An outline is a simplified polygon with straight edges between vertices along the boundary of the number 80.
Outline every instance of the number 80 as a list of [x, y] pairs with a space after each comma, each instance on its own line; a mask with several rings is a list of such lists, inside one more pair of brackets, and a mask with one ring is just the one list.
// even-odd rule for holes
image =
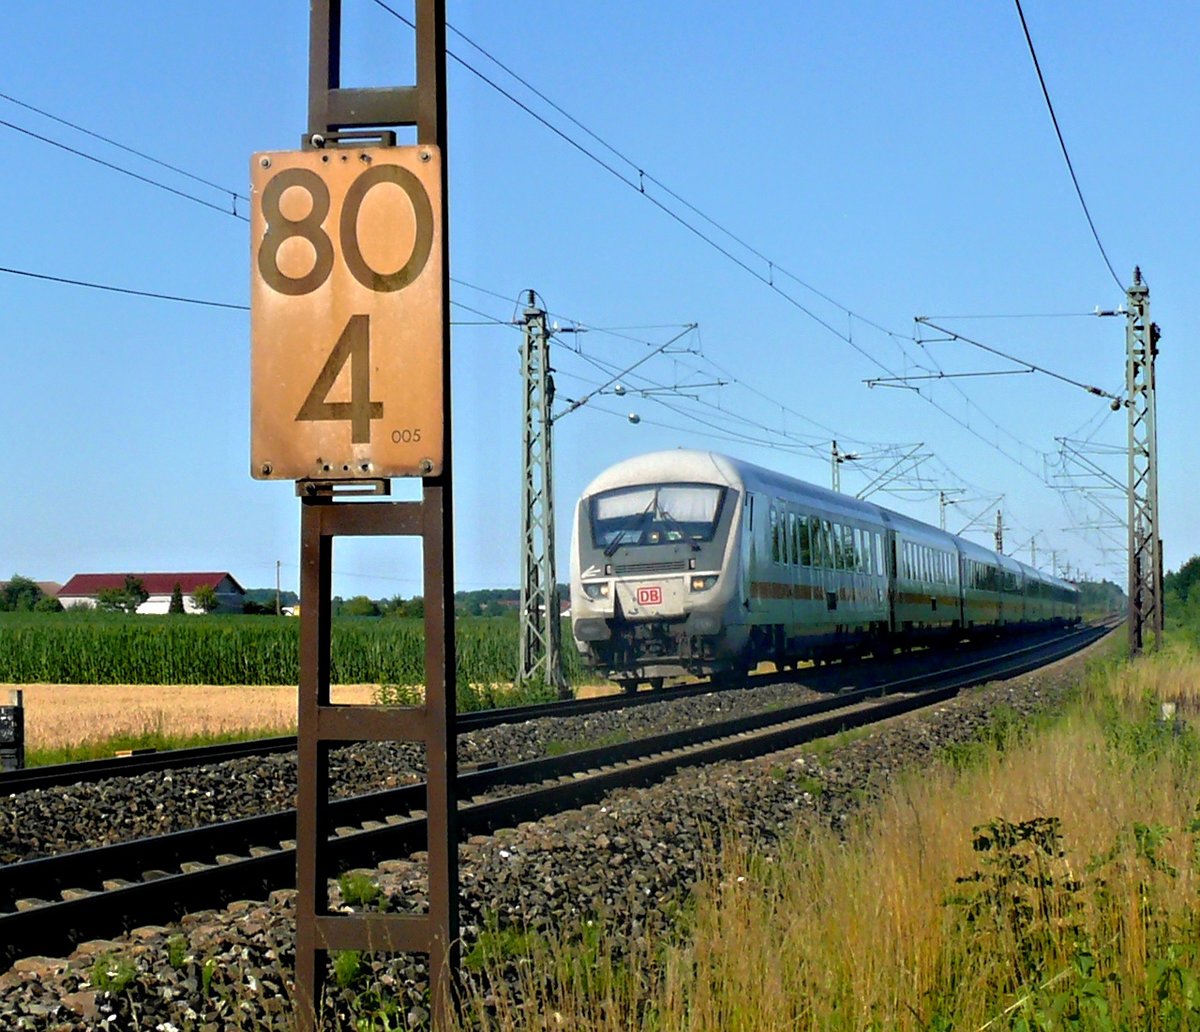
[[[347, 191], [341, 211], [339, 235], [343, 260], [354, 278], [366, 288], [375, 292], [394, 292], [411, 284], [425, 267], [431, 250], [433, 235], [433, 212], [429, 197], [419, 179], [410, 171], [397, 165], [388, 164], [371, 167], [358, 176]], [[280, 172], [269, 181], [264, 189], [261, 206], [267, 228], [256, 260], [264, 283], [280, 293], [293, 296], [309, 294], [324, 284], [332, 269], [334, 258], [333, 244], [322, 225], [329, 212], [330, 198], [328, 186], [315, 171], [294, 167]], [[381, 183], [391, 183], [401, 188], [412, 203], [416, 226], [412, 250], [408, 259], [396, 272], [382, 273], [371, 268], [363, 257], [357, 238], [357, 222], [362, 203], [370, 190]], [[278, 268], [278, 250], [291, 237], [299, 237], [310, 242], [316, 257], [312, 269], [304, 276], [290, 277]], [[283, 193], [293, 186], [308, 192], [312, 203], [310, 211], [301, 219], [288, 219], [281, 210], [280, 204]]]

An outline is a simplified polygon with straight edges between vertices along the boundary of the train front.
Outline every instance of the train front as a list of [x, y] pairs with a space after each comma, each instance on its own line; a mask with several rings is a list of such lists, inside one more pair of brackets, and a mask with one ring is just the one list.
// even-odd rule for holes
[[641, 681], [659, 687], [665, 677], [711, 673], [729, 664], [724, 638], [729, 617], [736, 609], [738, 551], [731, 547], [738, 527], [741, 492], [722, 457], [708, 453], [675, 451], [643, 456], [614, 466], [591, 483], [576, 507], [571, 558], [571, 601], [573, 637], [586, 663], [632, 691]]

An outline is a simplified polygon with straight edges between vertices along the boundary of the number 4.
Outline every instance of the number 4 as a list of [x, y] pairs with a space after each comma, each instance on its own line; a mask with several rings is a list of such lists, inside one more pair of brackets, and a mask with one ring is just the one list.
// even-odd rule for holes
[[[351, 443], [370, 443], [371, 421], [383, 417], [383, 403], [370, 401], [370, 343], [368, 315], [352, 315], [327, 359], [296, 417], [298, 421], [350, 420], [351, 424]], [[335, 380], [348, 361], [351, 367], [350, 402], [330, 402], [326, 400]]]

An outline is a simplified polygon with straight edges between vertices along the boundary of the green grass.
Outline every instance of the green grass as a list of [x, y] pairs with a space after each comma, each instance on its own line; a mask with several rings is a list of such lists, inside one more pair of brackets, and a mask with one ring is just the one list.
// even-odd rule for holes
[[[256, 616], [127, 616], [116, 614], [70, 612], [61, 614], [0, 613], [0, 682], [70, 684], [296, 684], [299, 676], [299, 620]], [[421, 620], [389, 618], [335, 618], [331, 638], [331, 675], [333, 682], [408, 685], [424, 683], [424, 634]], [[456, 622], [458, 675], [460, 686], [510, 684], [516, 679], [519, 648], [518, 623], [510, 619], [465, 617]], [[567, 631], [562, 652], [567, 677], [573, 684], [583, 680], [583, 672]], [[460, 708], [481, 708], [471, 691], [459, 700]]]
[[26, 767], [33, 767], [108, 758], [121, 751], [151, 749], [162, 751], [205, 746], [279, 736], [278, 728], [264, 729], [252, 729], [235, 732], [207, 733], [187, 735], [172, 735], [150, 731], [101, 739], [92, 739], [66, 746], [40, 748], [27, 746], [25, 757]]

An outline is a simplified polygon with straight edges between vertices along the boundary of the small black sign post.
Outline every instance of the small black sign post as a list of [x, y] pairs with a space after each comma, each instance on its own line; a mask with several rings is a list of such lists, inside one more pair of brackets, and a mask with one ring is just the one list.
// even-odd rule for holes
[[16, 690], [11, 693], [10, 704], [6, 706], [0, 706], [0, 771], [6, 772], [25, 769], [25, 748], [23, 691]]

